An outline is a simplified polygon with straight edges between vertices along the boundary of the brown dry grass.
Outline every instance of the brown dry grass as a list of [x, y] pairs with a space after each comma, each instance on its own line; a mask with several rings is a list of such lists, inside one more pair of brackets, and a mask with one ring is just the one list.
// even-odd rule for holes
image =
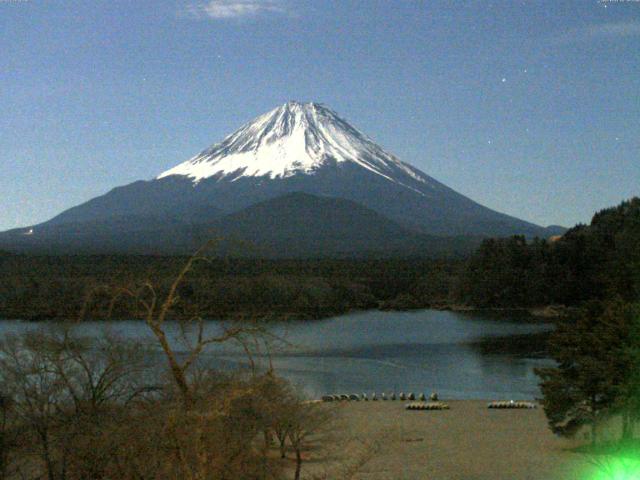
[[337, 408], [339, 418], [334, 425], [333, 439], [327, 448], [313, 452], [303, 471], [303, 479], [343, 479], [366, 480], [400, 479], [407, 480], [578, 480], [577, 472], [587, 466], [587, 459], [568, 450], [580, 443], [555, 437], [549, 430], [542, 410], [489, 410], [485, 401], [450, 401], [451, 411], [405, 411], [403, 401], [334, 403], [331, 408]]

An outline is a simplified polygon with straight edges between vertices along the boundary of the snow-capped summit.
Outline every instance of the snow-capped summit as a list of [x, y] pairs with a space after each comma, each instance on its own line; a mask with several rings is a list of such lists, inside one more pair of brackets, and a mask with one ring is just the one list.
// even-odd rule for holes
[[430, 178], [385, 151], [364, 134], [339, 117], [336, 113], [322, 104], [291, 101], [256, 118], [242, 127], [219, 143], [214, 145], [187, 161], [159, 175], [158, 179], [174, 175], [190, 177], [195, 183], [211, 177], [233, 181], [243, 177], [287, 178], [297, 174], [312, 174], [324, 165], [337, 163], [350, 162], [396, 183], [409, 187], [404, 177], [408, 176], [420, 182], [429, 183]]

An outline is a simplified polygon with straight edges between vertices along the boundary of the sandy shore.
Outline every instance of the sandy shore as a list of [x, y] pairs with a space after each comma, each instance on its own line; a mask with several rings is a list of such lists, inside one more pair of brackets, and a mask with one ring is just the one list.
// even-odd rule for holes
[[486, 408], [487, 401], [448, 401], [451, 409], [447, 411], [406, 411], [402, 401], [348, 402], [325, 405], [336, 410], [336, 419], [327, 439], [322, 443], [329, 444], [329, 448], [315, 449], [308, 453], [303, 472], [303, 479], [337, 479], [380, 480], [384, 479], [483, 480], [569, 480], [586, 478], [578, 473], [588, 466], [588, 459], [567, 449], [577, 446], [576, 442], [555, 437], [548, 428], [542, 409], [528, 410], [494, 410]]

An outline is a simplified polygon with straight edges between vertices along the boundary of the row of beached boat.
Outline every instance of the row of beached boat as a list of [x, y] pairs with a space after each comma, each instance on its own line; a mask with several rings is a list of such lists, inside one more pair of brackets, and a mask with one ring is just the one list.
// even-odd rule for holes
[[538, 408], [536, 404], [532, 402], [522, 401], [516, 401], [510, 400], [508, 401], [496, 401], [488, 403], [488, 408], [493, 409], [533, 409]]
[[[435, 393], [430, 394], [428, 402], [425, 394], [421, 393], [417, 396], [413, 393], [406, 394], [401, 392], [398, 396], [394, 393], [389, 394], [381, 393], [379, 397], [375, 392], [370, 397], [365, 393], [360, 395], [356, 394], [343, 394], [325, 395], [320, 399], [324, 402], [357, 401], [376, 401], [380, 400], [384, 401], [388, 400], [413, 401], [405, 406], [407, 410], [445, 410], [450, 408], [448, 404], [438, 401], [438, 395]], [[533, 402], [508, 400], [509, 401], [495, 401], [491, 402], [486, 406], [490, 409], [534, 409], [538, 406]]]
[[407, 404], [405, 407], [408, 410], [449, 410], [450, 406], [446, 403], [438, 401], [437, 402], [433, 402], [415, 402]]
[[[497, 401], [488, 403], [488, 408], [493, 409], [534, 409], [538, 407], [534, 402], [520, 401], [515, 401], [512, 400], [508, 401]], [[449, 405], [443, 402], [414, 402], [406, 405], [406, 410], [449, 410]]]
[[[384, 401], [389, 400], [393, 401], [397, 400], [404, 401], [408, 400], [413, 401], [418, 400], [423, 402], [427, 400], [426, 394], [422, 393], [416, 396], [416, 394], [412, 393], [407, 394], [403, 393], [398, 394], [392, 393], [388, 395], [385, 393], [381, 393], [379, 397], [376, 393], [372, 393], [370, 397], [365, 393], [361, 394], [342, 394], [326, 395], [322, 397], [322, 401], [326, 402], [341, 401], [376, 401], [380, 400]], [[429, 397], [429, 401], [437, 401], [438, 397], [436, 393], [432, 393]]]

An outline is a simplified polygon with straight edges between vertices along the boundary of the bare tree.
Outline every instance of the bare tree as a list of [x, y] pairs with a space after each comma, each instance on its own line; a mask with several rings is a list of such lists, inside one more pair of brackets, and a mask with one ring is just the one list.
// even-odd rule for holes
[[[274, 375], [272, 367], [266, 374], [260, 375], [253, 355], [269, 351], [272, 341], [281, 341], [268, 333], [253, 319], [224, 323], [207, 323], [198, 313], [198, 304], [180, 298], [186, 279], [197, 263], [209, 261], [204, 254], [210, 243], [189, 258], [168, 287], [150, 281], [123, 287], [93, 289], [78, 319], [83, 320], [91, 309], [95, 294], [101, 293], [109, 317], [120, 302], [140, 313], [167, 362], [169, 382], [159, 380], [149, 361], [150, 351], [108, 334], [83, 336], [78, 333], [80, 322], [8, 337], [0, 343], [0, 392], [5, 392], [9, 401], [0, 404], [0, 414], [11, 412], [16, 424], [27, 432], [20, 453], [31, 458], [30, 467], [38, 478], [57, 480], [124, 478], [146, 479], [183, 478], [195, 480], [232, 479], [238, 478], [264, 480], [281, 478], [283, 464], [274, 456], [272, 437], [277, 436], [281, 455], [285, 455], [287, 439], [296, 453], [296, 479], [300, 474], [303, 449], [308, 448], [310, 436], [318, 431], [322, 415], [302, 402], [287, 383]], [[233, 341], [246, 355], [251, 369], [251, 375], [225, 374], [205, 368], [198, 358], [210, 346]], [[177, 349], [176, 340], [181, 341], [187, 349]], [[4, 423], [0, 422], [0, 436], [5, 432]]]
[[[114, 308], [121, 297], [128, 297], [134, 299], [136, 308], [141, 310], [143, 319], [157, 341], [167, 361], [169, 370], [182, 399], [185, 409], [191, 409], [194, 403], [194, 393], [189, 381], [189, 371], [207, 346], [233, 341], [238, 342], [247, 353], [252, 338], [266, 333], [256, 321], [246, 319], [228, 324], [218, 323], [219, 330], [215, 333], [206, 332], [206, 321], [197, 313], [184, 318], [180, 315], [176, 318], [183, 340], [187, 347], [188, 352], [184, 358], [179, 357], [171, 344], [166, 322], [170, 319], [172, 310], [180, 302], [179, 289], [197, 262], [209, 262], [209, 258], [204, 254], [219, 240], [211, 240], [191, 256], [172, 282], [166, 295], [161, 295], [158, 288], [149, 280], [136, 287], [117, 287], [110, 289], [96, 289], [109, 292], [111, 296], [108, 315], [111, 316]], [[91, 302], [91, 295], [88, 299], [79, 318], [84, 318]]]
[[13, 417], [13, 400], [8, 396], [0, 393], [0, 480], [4, 480], [10, 478], [20, 469], [19, 464], [16, 460], [16, 454], [20, 444], [21, 432]]
[[320, 436], [328, 426], [333, 417], [332, 412], [326, 405], [315, 403], [299, 402], [289, 410], [290, 419], [287, 434], [290, 443], [295, 453], [295, 466], [294, 480], [299, 480], [300, 478], [303, 459], [302, 453], [305, 449], [309, 448], [312, 438]]
[[0, 343], [0, 382], [2, 389], [12, 402], [11, 408], [16, 422], [26, 429], [23, 456], [34, 456], [39, 459], [49, 480], [72, 478], [72, 471], [84, 471], [84, 478], [100, 478], [101, 465], [108, 461], [108, 453], [97, 447], [105, 430], [101, 427], [114, 419], [115, 408], [123, 406], [142, 390], [134, 377], [140, 372], [143, 355], [138, 347], [109, 337], [81, 337], [65, 326], [57, 325], [56, 329], [27, 332], [21, 335], [10, 335]]
[[43, 461], [47, 479], [56, 480], [62, 476], [60, 464], [55, 447], [55, 432], [60, 423], [59, 410], [64, 398], [64, 390], [61, 384], [52, 380], [44, 353], [38, 350], [32, 349], [31, 335], [9, 336], [2, 342], [0, 360], [0, 379], [3, 389], [12, 399], [15, 416], [29, 431], [33, 437], [33, 450], [29, 449], [24, 453], [35, 455]]

